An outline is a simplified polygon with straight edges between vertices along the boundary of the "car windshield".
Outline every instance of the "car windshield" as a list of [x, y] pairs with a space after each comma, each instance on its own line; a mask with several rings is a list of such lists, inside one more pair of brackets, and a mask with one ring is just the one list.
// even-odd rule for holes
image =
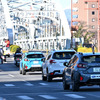
[[28, 57], [26, 58], [41, 58], [45, 56], [42, 54], [30, 54], [26, 56]]
[[55, 54], [54, 52], [53, 59], [70, 59], [73, 55], [74, 54], [76, 53], [74, 52], [56, 52]]
[[92, 63], [100, 63], [100, 55], [93, 55], [91, 56], [83, 56], [82, 60], [83, 62]]

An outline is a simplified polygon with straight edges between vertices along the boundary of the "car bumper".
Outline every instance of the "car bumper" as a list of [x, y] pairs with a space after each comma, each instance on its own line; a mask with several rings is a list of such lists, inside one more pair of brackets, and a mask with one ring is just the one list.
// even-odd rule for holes
[[31, 71], [42, 71], [42, 67], [33, 67], [29, 69], [25, 69], [26, 72]]
[[100, 73], [99, 75], [97, 74], [88, 74], [84, 75], [85, 74], [81, 75], [83, 78], [83, 80], [80, 80], [80, 84], [83, 85], [100, 85]]
[[58, 70], [56, 70], [48, 74], [53, 78], [56, 77], [62, 77], [63, 76], [62, 71]]
[[42, 71], [42, 66], [40, 65], [31, 65], [31, 67], [27, 66], [29, 67], [26, 67], [24, 66], [25, 71]]

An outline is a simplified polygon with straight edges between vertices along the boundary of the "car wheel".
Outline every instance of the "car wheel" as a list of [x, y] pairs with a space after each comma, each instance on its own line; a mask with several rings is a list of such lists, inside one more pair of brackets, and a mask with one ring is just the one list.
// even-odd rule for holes
[[15, 63], [16, 67], [17, 65], [17, 60]]
[[72, 90], [74, 91], [78, 91], [80, 86], [79, 85], [79, 74], [77, 73], [75, 73], [72, 81]]
[[67, 83], [65, 79], [65, 75], [63, 75], [63, 86], [64, 90], [69, 90], [70, 89], [70, 85], [68, 84]]
[[10, 57], [10, 55], [7, 56]]
[[44, 77], [42, 74], [42, 80], [45, 81], [47, 80], [47, 77]]
[[47, 77], [44, 76], [43, 71], [42, 69], [42, 80], [45, 81], [47, 80]]
[[25, 75], [26, 75], [26, 70], [25, 72], [24, 68], [22, 68], [22, 74]]
[[20, 74], [22, 74], [22, 72], [21, 67], [19, 71], [20, 71]]
[[47, 81], [50, 82], [52, 81], [52, 77], [49, 75], [47, 75]]
[[3, 64], [3, 59], [1, 59], [1, 64]]
[[77, 82], [73, 81], [72, 86], [72, 90], [74, 91], [78, 91], [79, 89], [79, 84]]

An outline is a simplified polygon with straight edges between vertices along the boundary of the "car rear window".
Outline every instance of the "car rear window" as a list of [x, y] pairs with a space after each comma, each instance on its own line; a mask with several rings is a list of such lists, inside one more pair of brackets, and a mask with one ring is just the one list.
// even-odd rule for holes
[[42, 54], [30, 54], [26, 56], [28, 57], [26, 58], [41, 58], [45, 56]]
[[69, 59], [76, 53], [74, 52], [56, 52], [55, 54], [54, 52], [53, 59]]
[[100, 55], [92, 55], [90, 56], [83, 56], [82, 60], [83, 62], [92, 63], [100, 63]]

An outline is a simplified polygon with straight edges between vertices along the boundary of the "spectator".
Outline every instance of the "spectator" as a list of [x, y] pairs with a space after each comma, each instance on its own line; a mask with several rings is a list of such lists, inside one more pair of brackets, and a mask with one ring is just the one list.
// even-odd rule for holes
[[5, 41], [6, 43], [6, 49], [8, 50], [10, 46], [10, 42], [9, 39]]
[[92, 44], [92, 49], [93, 55], [95, 52], [95, 46], [96, 45]]

